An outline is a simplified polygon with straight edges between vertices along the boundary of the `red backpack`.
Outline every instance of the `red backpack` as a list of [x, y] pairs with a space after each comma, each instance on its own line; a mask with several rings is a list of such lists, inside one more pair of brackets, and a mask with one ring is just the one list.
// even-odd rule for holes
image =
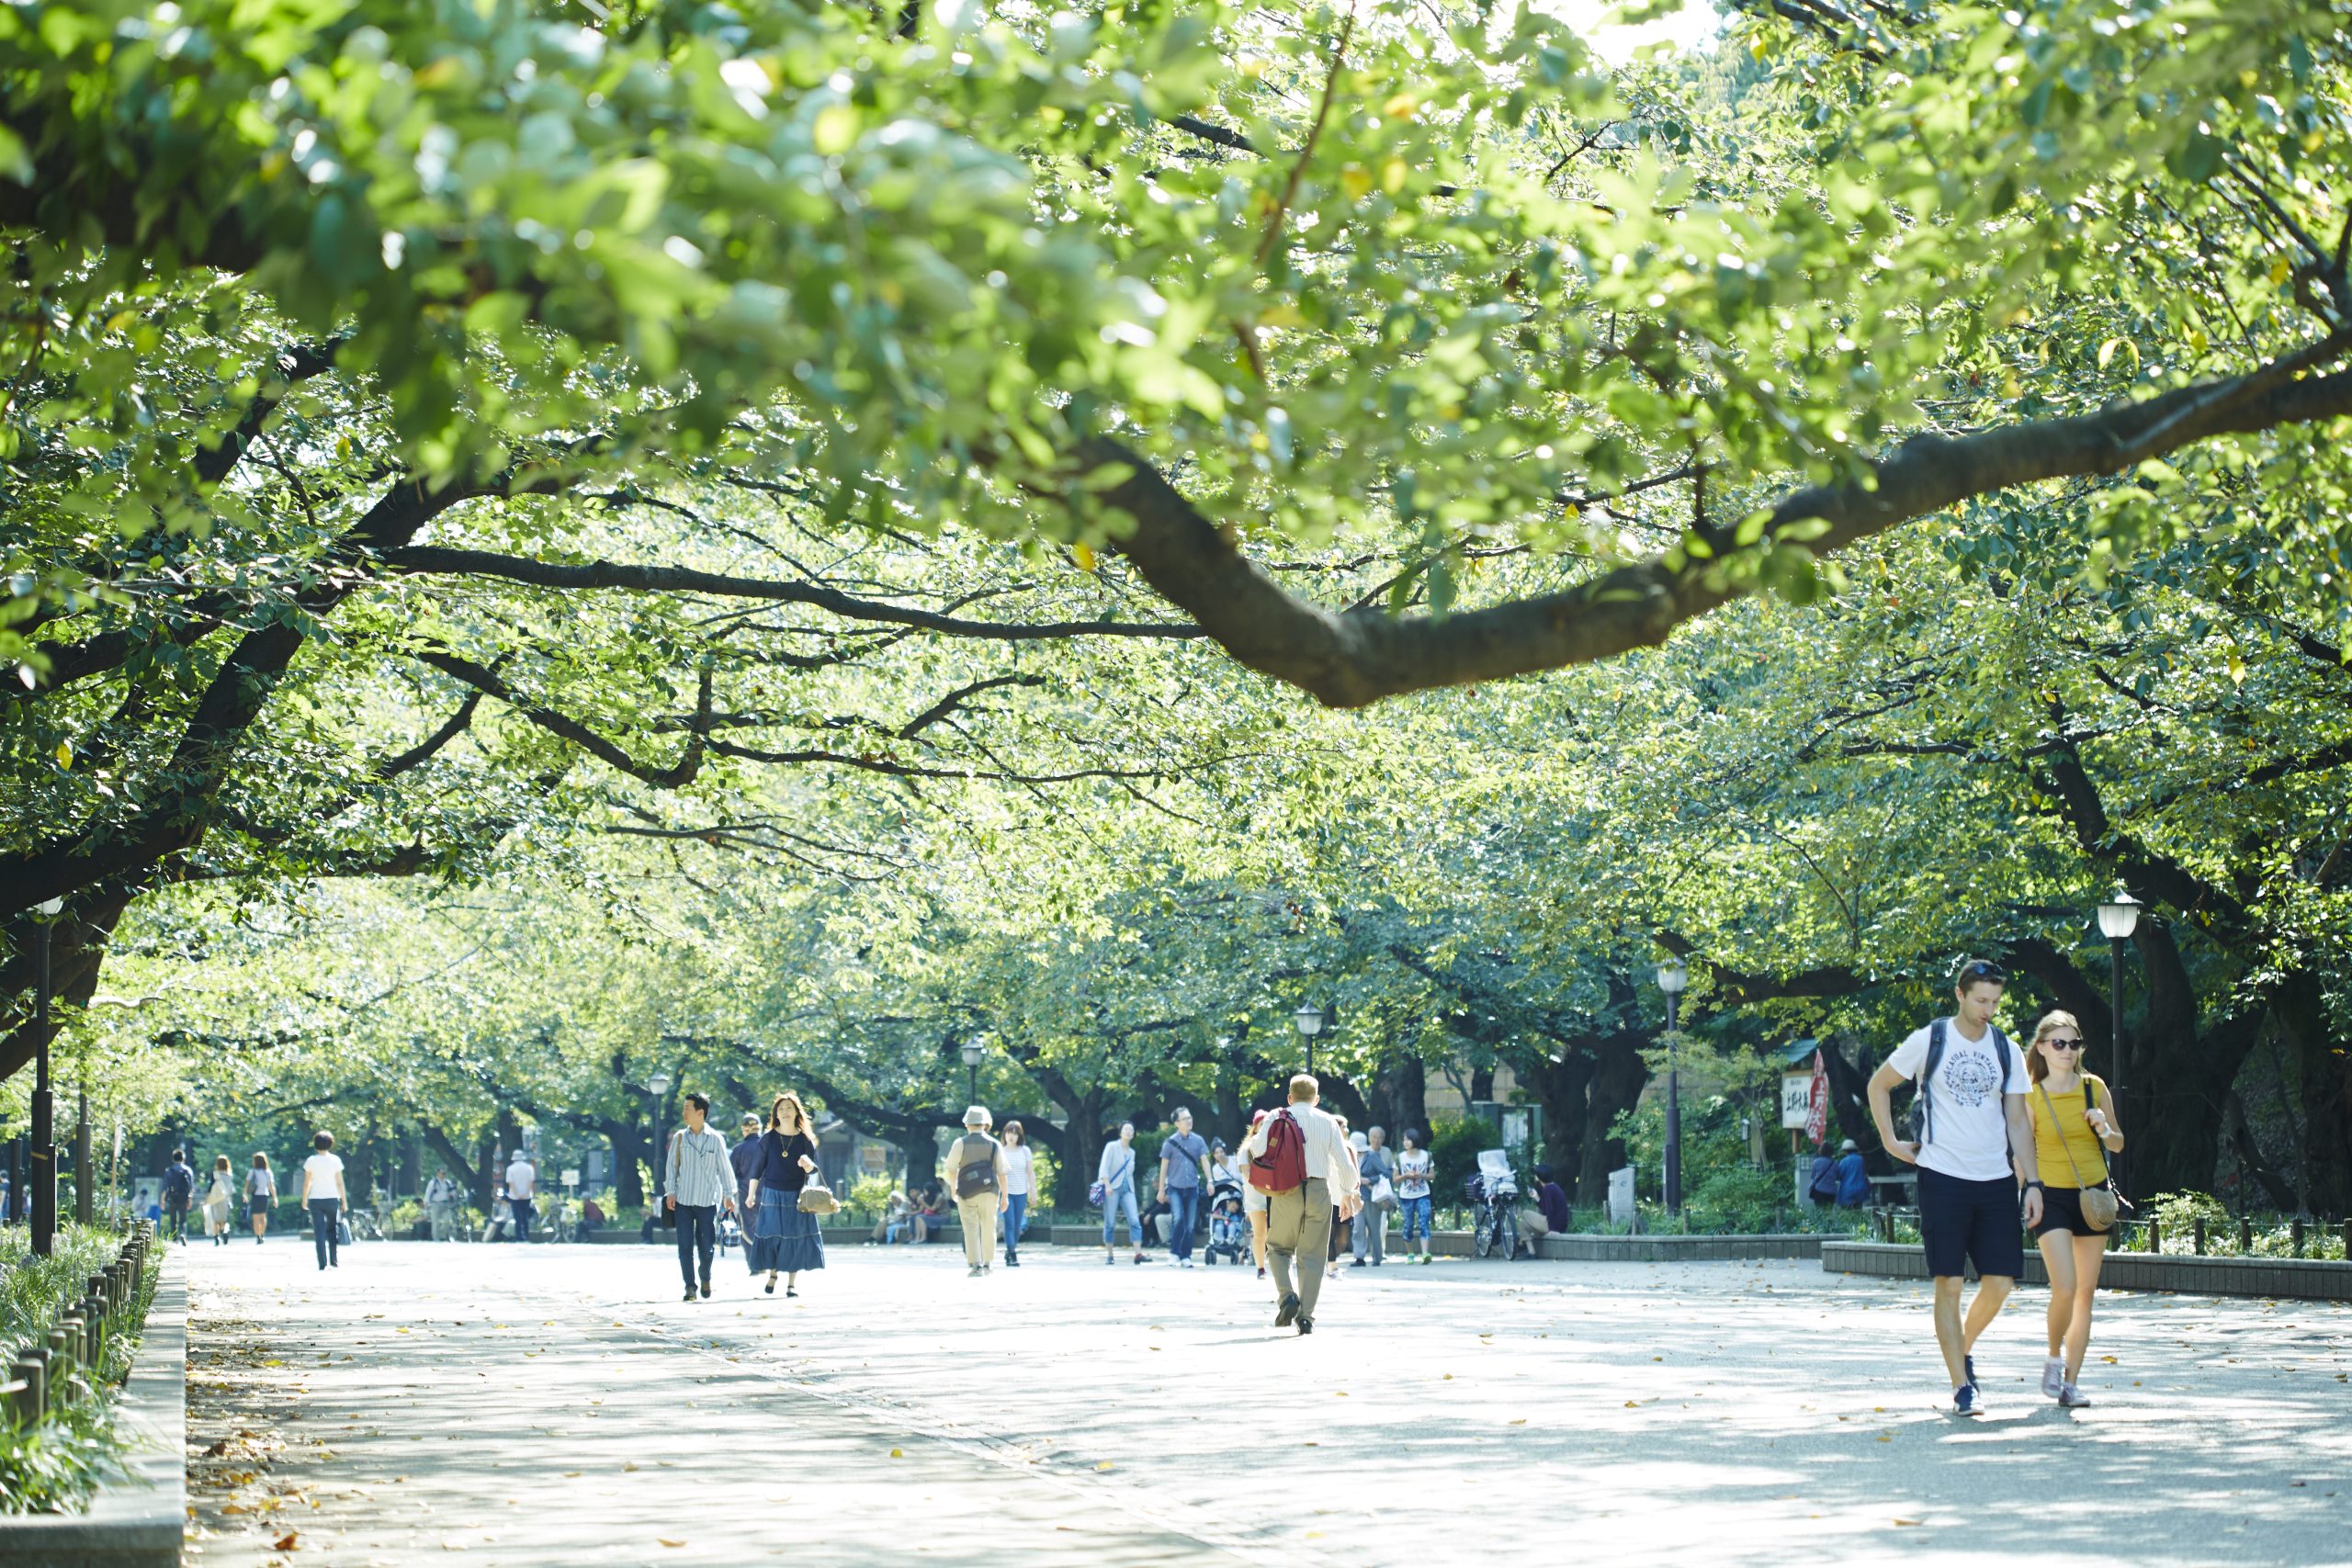
[[1249, 1179], [1252, 1188], [1270, 1194], [1297, 1190], [1306, 1178], [1303, 1131], [1291, 1112], [1286, 1109], [1275, 1112], [1266, 1125], [1265, 1152], [1251, 1158]]

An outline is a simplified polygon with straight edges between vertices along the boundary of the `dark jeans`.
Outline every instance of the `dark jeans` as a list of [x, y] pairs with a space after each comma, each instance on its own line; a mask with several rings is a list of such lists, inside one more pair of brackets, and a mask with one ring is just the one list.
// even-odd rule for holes
[[1192, 1256], [1201, 1193], [1197, 1187], [1186, 1188], [1170, 1187], [1167, 1193], [1170, 1224], [1170, 1256], [1178, 1259], [1188, 1259]]
[[696, 1289], [695, 1256], [699, 1255], [701, 1288], [709, 1288], [717, 1235], [717, 1205], [697, 1206], [680, 1204], [674, 1210], [676, 1244], [679, 1264], [686, 1289]]
[[176, 1206], [167, 1204], [164, 1210], [166, 1231], [172, 1239], [186, 1241], [189, 1208], [184, 1205]]
[[318, 1266], [322, 1270], [339, 1262], [336, 1253], [341, 1204], [339, 1199], [311, 1199], [307, 1205], [311, 1223]]
[[528, 1242], [529, 1230], [534, 1213], [533, 1201], [526, 1199], [510, 1199], [510, 1210], [514, 1229], [514, 1239], [517, 1242]]

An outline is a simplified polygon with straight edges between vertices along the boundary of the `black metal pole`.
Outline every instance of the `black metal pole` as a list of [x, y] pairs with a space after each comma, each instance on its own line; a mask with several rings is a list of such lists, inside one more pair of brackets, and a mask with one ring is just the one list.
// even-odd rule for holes
[[76, 1184], [74, 1211], [77, 1223], [86, 1226], [92, 1223], [93, 1180], [87, 1087], [85, 1081], [79, 1092], [76, 1126], [74, 1142]]
[[1666, 1111], [1667, 1140], [1664, 1177], [1666, 1203], [1670, 1212], [1679, 1215], [1682, 1207], [1679, 1086], [1679, 1043], [1677, 1032], [1678, 997], [1669, 991], [1667, 996], [1669, 1055], [1668, 1100]]
[[[2111, 1002], [2110, 1091], [2117, 1124], [2129, 1128], [2132, 1124], [2125, 1110], [2124, 1028], [2122, 1015], [2122, 1002], [2124, 939], [2110, 938], [2110, 997]], [[2120, 1151], [2109, 1160], [2118, 1187], [2128, 1196], [2130, 1188], [2124, 1175]]]
[[967, 1105], [974, 1105], [978, 1104], [977, 1094], [977, 1063], [967, 1065]]
[[54, 1157], [54, 1101], [51, 1080], [50, 1026], [51, 921], [45, 919], [40, 923], [38, 942], [36, 1038], [36, 1084], [31, 1101], [31, 1167], [32, 1196], [30, 1251], [37, 1256], [51, 1256], [56, 1221], [56, 1196]]

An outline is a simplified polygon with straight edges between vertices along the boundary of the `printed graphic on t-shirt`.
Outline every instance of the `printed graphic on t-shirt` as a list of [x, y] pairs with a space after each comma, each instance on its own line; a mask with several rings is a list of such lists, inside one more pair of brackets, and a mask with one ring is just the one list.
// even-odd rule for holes
[[2000, 1088], [1999, 1066], [1992, 1056], [1973, 1052], [1957, 1052], [1948, 1049], [1944, 1061], [1939, 1064], [1939, 1089], [1960, 1105], [1972, 1108], [1983, 1106], [1996, 1096]]

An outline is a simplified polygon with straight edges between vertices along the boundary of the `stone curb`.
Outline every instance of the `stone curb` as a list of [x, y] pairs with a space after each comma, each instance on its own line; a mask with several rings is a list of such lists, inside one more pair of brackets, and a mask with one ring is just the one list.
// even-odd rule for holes
[[12, 1516], [0, 1522], [0, 1568], [177, 1568], [187, 1519], [186, 1421], [187, 1303], [183, 1247], [166, 1252], [129, 1380], [117, 1397], [117, 1425], [129, 1448], [122, 1474], [100, 1486], [86, 1514]]
[[[2352, 1263], [2335, 1260], [2161, 1255], [2110, 1251], [2100, 1269], [2101, 1288], [2284, 1299], [2352, 1301]], [[1831, 1241], [1820, 1249], [1824, 1271], [1884, 1278], [1920, 1280], [1928, 1279], [1923, 1250], [1918, 1245]], [[2020, 1282], [2041, 1287], [2048, 1282], [2040, 1256], [2029, 1249]]]

